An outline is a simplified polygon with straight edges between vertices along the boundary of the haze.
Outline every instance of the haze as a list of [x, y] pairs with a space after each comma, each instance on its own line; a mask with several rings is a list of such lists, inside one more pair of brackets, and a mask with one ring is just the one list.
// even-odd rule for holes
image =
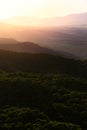
[[14, 0], [16, 1], [12, 0], [0, 0], [0, 19], [6, 19], [10, 17], [19, 16], [37, 17], [41, 18], [45, 17], [49, 17], [62, 16], [73, 13], [78, 13], [87, 12], [87, 0], [21, 0], [23, 1], [19, 0]]
[[[21, 0], [23, 1], [18, 0], [12, 1], [14, 0], [4, 0], [2, 1], [0, 0], [0, 40], [0, 48], [2, 49], [6, 49], [10, 47], [12, 50], [16, 50], [14, 46], [12, 45], [8, 45], [8, 42], [12, 44], [17, 43], [15, 40], [24, 42], [29, 41], [44, 47], [55, 50], [60, 52], [67, 53], [70, 55], [74, 55], [77, 57], [83, 58], [87, 58], [87, 0]], [[23, 49], [24, 51], [24, 48], [28, 48], [25, 45]], [[18, 46], [15, 47], [18, 48]], [[3, 39], [6, 38], [8, 39]]]

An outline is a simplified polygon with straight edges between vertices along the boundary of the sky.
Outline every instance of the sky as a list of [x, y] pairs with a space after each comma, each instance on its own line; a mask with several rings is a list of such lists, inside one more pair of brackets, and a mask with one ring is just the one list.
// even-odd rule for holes
[[3, 19], [16, 16], [20, 16], [37, 17], [42, 18], [47, 17], [64, 16], [69, 14], [80, 13], [87, 12], [87, 0], [0, 0], [0, 19]]

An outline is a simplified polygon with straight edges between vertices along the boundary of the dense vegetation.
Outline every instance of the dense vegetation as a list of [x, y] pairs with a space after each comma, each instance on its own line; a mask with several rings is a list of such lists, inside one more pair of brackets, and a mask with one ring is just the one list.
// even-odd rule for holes
[[36, 54], [18, 53], [6, 51], [0, 51], [0, 129], [3, 130], [87, 130], [87, 61], [83, 61], [71, 59], [59, 56], [54, 55], [42, 54]]
[[14, 130], [14, 129], [41, 130], [86, 130], [87, 128], [87, 81], [86, 79], [78, 78], [66, 75], [50, 74], [45, 74], [37, 73], [39, 74], [31, 73], [11, 73], [1, 72], [0, 75], [0, 125], [0, 129], [10, 129]]

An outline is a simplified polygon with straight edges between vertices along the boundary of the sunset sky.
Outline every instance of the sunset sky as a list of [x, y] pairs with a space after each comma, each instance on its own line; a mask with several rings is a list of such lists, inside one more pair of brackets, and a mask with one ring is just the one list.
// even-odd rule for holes
[[63, 16], [68, 14], [77, 13], [87, 12], [87, 0], [0, 0], [0, 19], [3, 19], [15, 16], [21, 16], [38, 17], [42, 18], [44, 17], [48, 17]]

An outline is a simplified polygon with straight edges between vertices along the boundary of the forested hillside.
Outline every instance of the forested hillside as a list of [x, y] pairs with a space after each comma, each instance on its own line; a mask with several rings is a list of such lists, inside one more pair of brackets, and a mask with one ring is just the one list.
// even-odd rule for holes
[[87, 130], [87, 61], [82, 61], [63, 57], [55, 55], [43, 54], [37, 54], [19, 53], [1, 50], [0, 53], [0, 129], [3, 130], [58, 130]]

